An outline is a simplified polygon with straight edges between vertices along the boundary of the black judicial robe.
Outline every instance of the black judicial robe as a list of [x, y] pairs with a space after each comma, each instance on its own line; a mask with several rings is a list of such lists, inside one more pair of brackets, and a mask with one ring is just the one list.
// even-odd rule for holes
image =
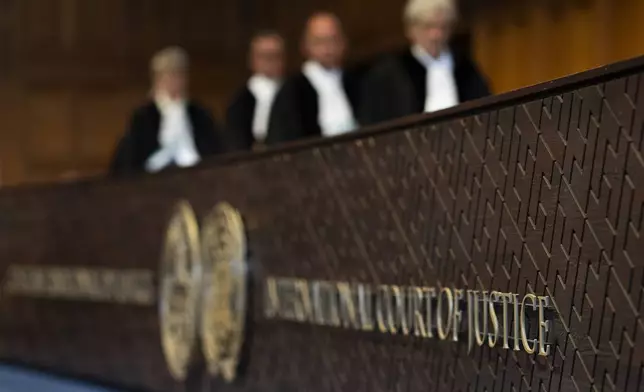
[[[110, 166], [110, 175], [117, 176], [133, 173], [144, 172], [146, 160], [160, 148], [159, 140], [159, 134], [161, 119], [161, 114], [154, 101], [150, 101], [135, 110], [131, 116], [128, 128], [125, 134], [118, 144]], [[187, 108], [188, 117], [191, 124], [193, 137], [196, 149], [202, 159], [214, 155], [225, 152], [226, 148], [220, 128], [215, 122], [207, 110], [193, 102], [189, 102]]]
[[[318, 94], [306, 76], [300, 72], [285, 81], [282, 87], [276, 96], [271, 112], [266, 144], [273, 144], [292, 141], [304, 138], [319, 137], [323, 134], [318, 121]], [[357, 122], [357, 110], [359, 106], [360, 79], [355, 72], [343, 71], [343, 86], [348, 100]]]
[[228, 143], [230, 148], [236, 150], [251, 150], [256, 141], [253, 132], [253, 124], [255, 112], [256, 99], [250, 90], [246, 86], [236, 93], [230, 103], [226, 113], [226, 130]]
[[[413, 55], [409, 49], [401, 53], [383, 60], [374, 66], [366, 76], [362, 88], [362, 99], [358, 119], [363, 126], [402, 117], [412, 114], [424, 112], [426, 93], [426, 85], [427, 70]], [[453, 53], [454, 61], [454, 74], [459, 102], [460, 103], [488, 96], [490, 92], [486, 81], [472, 61], [465, 55]]]

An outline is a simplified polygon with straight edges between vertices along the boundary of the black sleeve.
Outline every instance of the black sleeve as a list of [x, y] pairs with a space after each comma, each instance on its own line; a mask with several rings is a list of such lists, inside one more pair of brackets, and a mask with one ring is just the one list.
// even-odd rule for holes
[[360, 104], [361, 100], [363, 81], [367, 70], [365, 66], [359, 68], [355, 67], [353, 69], [345, 70], [343, 85], [346, 95], [348, 99], [354, 116], [358, 123], [361, 124], [359, 117]]
[[391, 119], [389, 113], [391, 110], [389, 106], [393, 103], [387, 101], [394, 95], [389, 91], [387, 78], [382, 74], [382, 70], [378, 67], [371, 70], [363, 79], [361, 89], [361, 98], [358, 113], [358, 119], [361, 125], [365, 126], [374, 124]]
[[288, 141], [293, 140], [303, 133], [301, 113], [297, 97], [297, 93], [294, 85], [287, 82], [280, 90], [275, 97], [271, 110], [267, 135], [266, 140], [266, 144], [271, 145]]
[[254, 141], [252, 131], [252, 124], [254, 113], [254, 99], [245, 88], [243, 91], [237, 94], [230, 103], [226, 111], [225, 134], [229, 148], [232, 150], [251, 150]]
[[133, 172], [140, 171], [141, 169], [140, 165], [137, 161], [136, 153], [137, 149], [137, 145], [136, 134], [141, 125], [141, 118], [140, 113], [136, 112], [131, 116], [126, 132], [118, 143], [114, 152], [109, 169], [109, 174], [112, 176], [121, 176]]
[[463, 62], [463, 70], [461, 74], [464, 79], [463, 81], [465, 89], [463, 92], [463, 102], [482, 98], [491, 95], [490, 89], [486, 80], [486, 79], [472, 60], [468, 58]]
[[278, 93], [274, 101], [271, 111], [269, 122], [269, 127], [266, 140], [266, 144], [271, 145], [298, 140], [304, 138], [321, 135], [321, 131], [318, 121], [318, 109], [317, 96], [315, 90], [304, 80], [304, 76], [285, 82], [285, 84]]
[[491, 90], [487, 81], [485, 77], [479, 70], [477, 66], [473, 62], [471, 63], [472, 77], [472, 82], [474, 95], [473, 99], [482, 98], [491, 95]]
[[195, 106], [194, 109], [198, 114], [199, 124], [193, 131], [196, 146], [201, 156], [204, 157], [221, 154], [230, 151], [224, 134], [223, 127], [215, 120], [207, 110], [201, 107]]

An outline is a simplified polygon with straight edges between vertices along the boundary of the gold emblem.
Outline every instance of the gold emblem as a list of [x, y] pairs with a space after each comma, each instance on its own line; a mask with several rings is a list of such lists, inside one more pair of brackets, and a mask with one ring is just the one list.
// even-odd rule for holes
[[181, 201], [177, 205], [167, 228], [160, 269], [159, 296], [159, 308], [162, 345], [165, 357], [170, 373], [177, 381], [185, 381], [197, 342], [198, 313], [201, 286], [202, 268], [198, 224], [193, 210], [187, 201]]
[[205, 270], [203, 307], [201, 331], [204, 347], [204, 353], [207, 360], [209, 373], [213, 376], [220, 376], [227, 382], [235, 380], [243, 341], [246, 312], [247, 290], [246, 242], [242, 218], [236, 209], [225, 203], [220, 203], [205, 219], [202, 232], [202, 245]]

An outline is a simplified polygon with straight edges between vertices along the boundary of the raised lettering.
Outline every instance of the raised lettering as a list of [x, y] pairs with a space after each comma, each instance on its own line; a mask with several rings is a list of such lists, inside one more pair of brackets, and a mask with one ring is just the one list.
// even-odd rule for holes
[[371, 286], [360, 284], [358, 291], [359, 294], [360, 318], [361, 329], [364, 331], [374, 331], [373, 314], [373, 302]]
[[411, 302], [410, 311], [413, 322], [413, 326], [412, 328], [415, 336], [418, 337], [427, 338], [428, 334], [424, 319], [422, 312], [422, 306], [424, 298], [424, 292], [422, 288], [416, 287], [411, 287], [409, 290], [409, 297], [411, 298]]
[[[440, 339], [445, 340], [447, 339], [453, 326], [454, 312], [454, 296], [451, 289], [443, 286], [438, 296], [437, 315], [437, 332]], [[445, 307], [447, 307], [447, 315], [443, 314]]]
[[378, 286], [378, 289], [376, 299], [376, 315], [378, 327], [381, 333], [395, 333], [395, 327], [393, 311], [391, 303], [391, 291], [389, 286], [385, 285]]
[[399, 327], [403, 335], [407, 336], [410, 332], [409, 326], [412, 324], [412, 321], [408, 320], [409, 313], [407, 312], [406, 299], [403, 291], [397, 286], [391, 286], [395, 307], [395, 323], [391, 329], [393, 334], [397, 333]]
[[454, 296], [453, 301], [454, 301], [453, 306], [453, 314], [452, 329], [453, 333], [452, 334], [452, 341], [457, 342], [458, 340], [458, 335], [460, 331], [460, 326], [462, 318], [462, 311], [459, 305], [463, 298], [464, 297], [463, 290], [459, 289], [453, 289]]
[[329, 316], [328, 321], [330, 326], [339, 327], [340, 325], [340, 318], [338, 298], [338, 292], [335, 285], [327, 282], [327, 296]]
[[296, 320], [300, 322], [304, 322], [312, 318], [312, 308], [310, 298], [310, 292], [307, 280], [300, 279], [295, 280], [295, 287], [298, 294], [296, 297], [296, 306], [295, 308]]
[[436, 324], [434, 320], [434, 300], [436, 297], [436, 291], [434, 287], [424, 288], [425, 299], [426, 315], [426, 320], [425, 324], [427, 332], [427, 338], [434, 338], [433, 329]]
[[521, 351], [521, 344], [520, 346], [521, 341], [519, 331], [519, 305], [518, 294], [512, 294], [513, 314], [513, 329], [514, 351]]
[[488, 299], [488, 306], [492, 328], [494, 332], [488, 335], [488, 344], [490, 348], [494, 348], [498, 340], [498, 334], [499, 330], [498, 319], [494, 305], [494, 302], [497, 300], [499, 293], [494, 290], [490, 295]]
[[358, 329], [360, 325], [359, 322], [354, 301], [354, 295], [353, 291], [351, 287], [348, 283], [337, 283], [337, 289], [339, 293], [340, 301], [340, 313], [341, 325], [345, 328], [354, 328]]
[[474, 333], [475, 341], [478, 346], [484, 346], [488, 332], [488, 327], [489, 321], [488, 317], [489, 301], [489, 295], [487, 291], [482, 291], [483, 297], [483, 302], [481, 308], [483, 309], [482, 313], [483, 327], [483, 331], [481, 331], [480, 320], [481, 322], [481, 317], [479, 308], [479, 304], [478, 291], [474, 291], [474, 315], [475, 313], [474, 322]]
[[503, 344], [503, 349], [509, 349], [508, 331], [509, 327], [508, 326], [509, 317], [508, 316], [508, 300], [512, 299], [512, 294], [504, 293], [499, 293], [499, 297], [502, 303], [502, 322]]
[[538, 296], [538, 333], [539, 351], [538, 355], [543, 356], [548, 356], [550, 348], [546, 343], [547, 338], [547, 334], [549, 330], [549, 326], [550, 322], [545, 320], [545, 309], [549, 304], [549, 298], [546, 296]]
[[322, 282], [316, 281], [312, 283], [312, 295], [313, 299], [312, 303], [314, 316], [315, 324], [322, 326], [326, 324], [325, 313], [323, 308], [322, 291]]
[[478, 318], [478, 313], [475, 313], [475, 307], [474, 302], [477, 300], [476, 295], [476, 290], [467, 290], [467, 319], [468, 327], [467, 325], [468, 337], [468, 353], [470, 353], [473, 347], [474, 343], [474, 323], [476, 318]]
[[536, 351], [537, 343], [533, 341], [533, 345], [530, 347], [530, 341], [527, 336], [527, 328], [526, 324], [527, 320], [526, 315], [526, 303], [529, 299], [532, 307], [536, 312], [537, 308], [537, 297], [533, 294], [528, 294], [524, 296], [521, 304], [520, 325], [520, 331], [523, 350], [529, 354], [532, 354]]

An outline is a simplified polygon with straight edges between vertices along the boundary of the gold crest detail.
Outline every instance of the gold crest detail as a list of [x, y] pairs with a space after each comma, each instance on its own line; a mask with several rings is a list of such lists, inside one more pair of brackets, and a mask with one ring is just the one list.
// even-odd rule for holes
[[160, 269], [159, 294], [159, 309], [162, 346], [168, 367], [171, 374], [176, 380], [181, 381], [185, 380], [196, 346], [198, 334], [198, 315], [201, 286], [202, 268], [199, 240], [199, 229], [193, 209], [187, 201], [180, 201], [176, 207], [167, 228]]
[[214, 208], [204, 221], [202, 233], [202, 245], [205, 269], [204, 292], [201, 333], [204, 346], [204, 353], [207, 360], [209, 373], [213, 376], [219, 376], [229, 383], [235, 379], [244, 335], [247, 298], [247, 276], [245, 232], [242, 219], [238, 211], [228, 204], [222, 203]]

